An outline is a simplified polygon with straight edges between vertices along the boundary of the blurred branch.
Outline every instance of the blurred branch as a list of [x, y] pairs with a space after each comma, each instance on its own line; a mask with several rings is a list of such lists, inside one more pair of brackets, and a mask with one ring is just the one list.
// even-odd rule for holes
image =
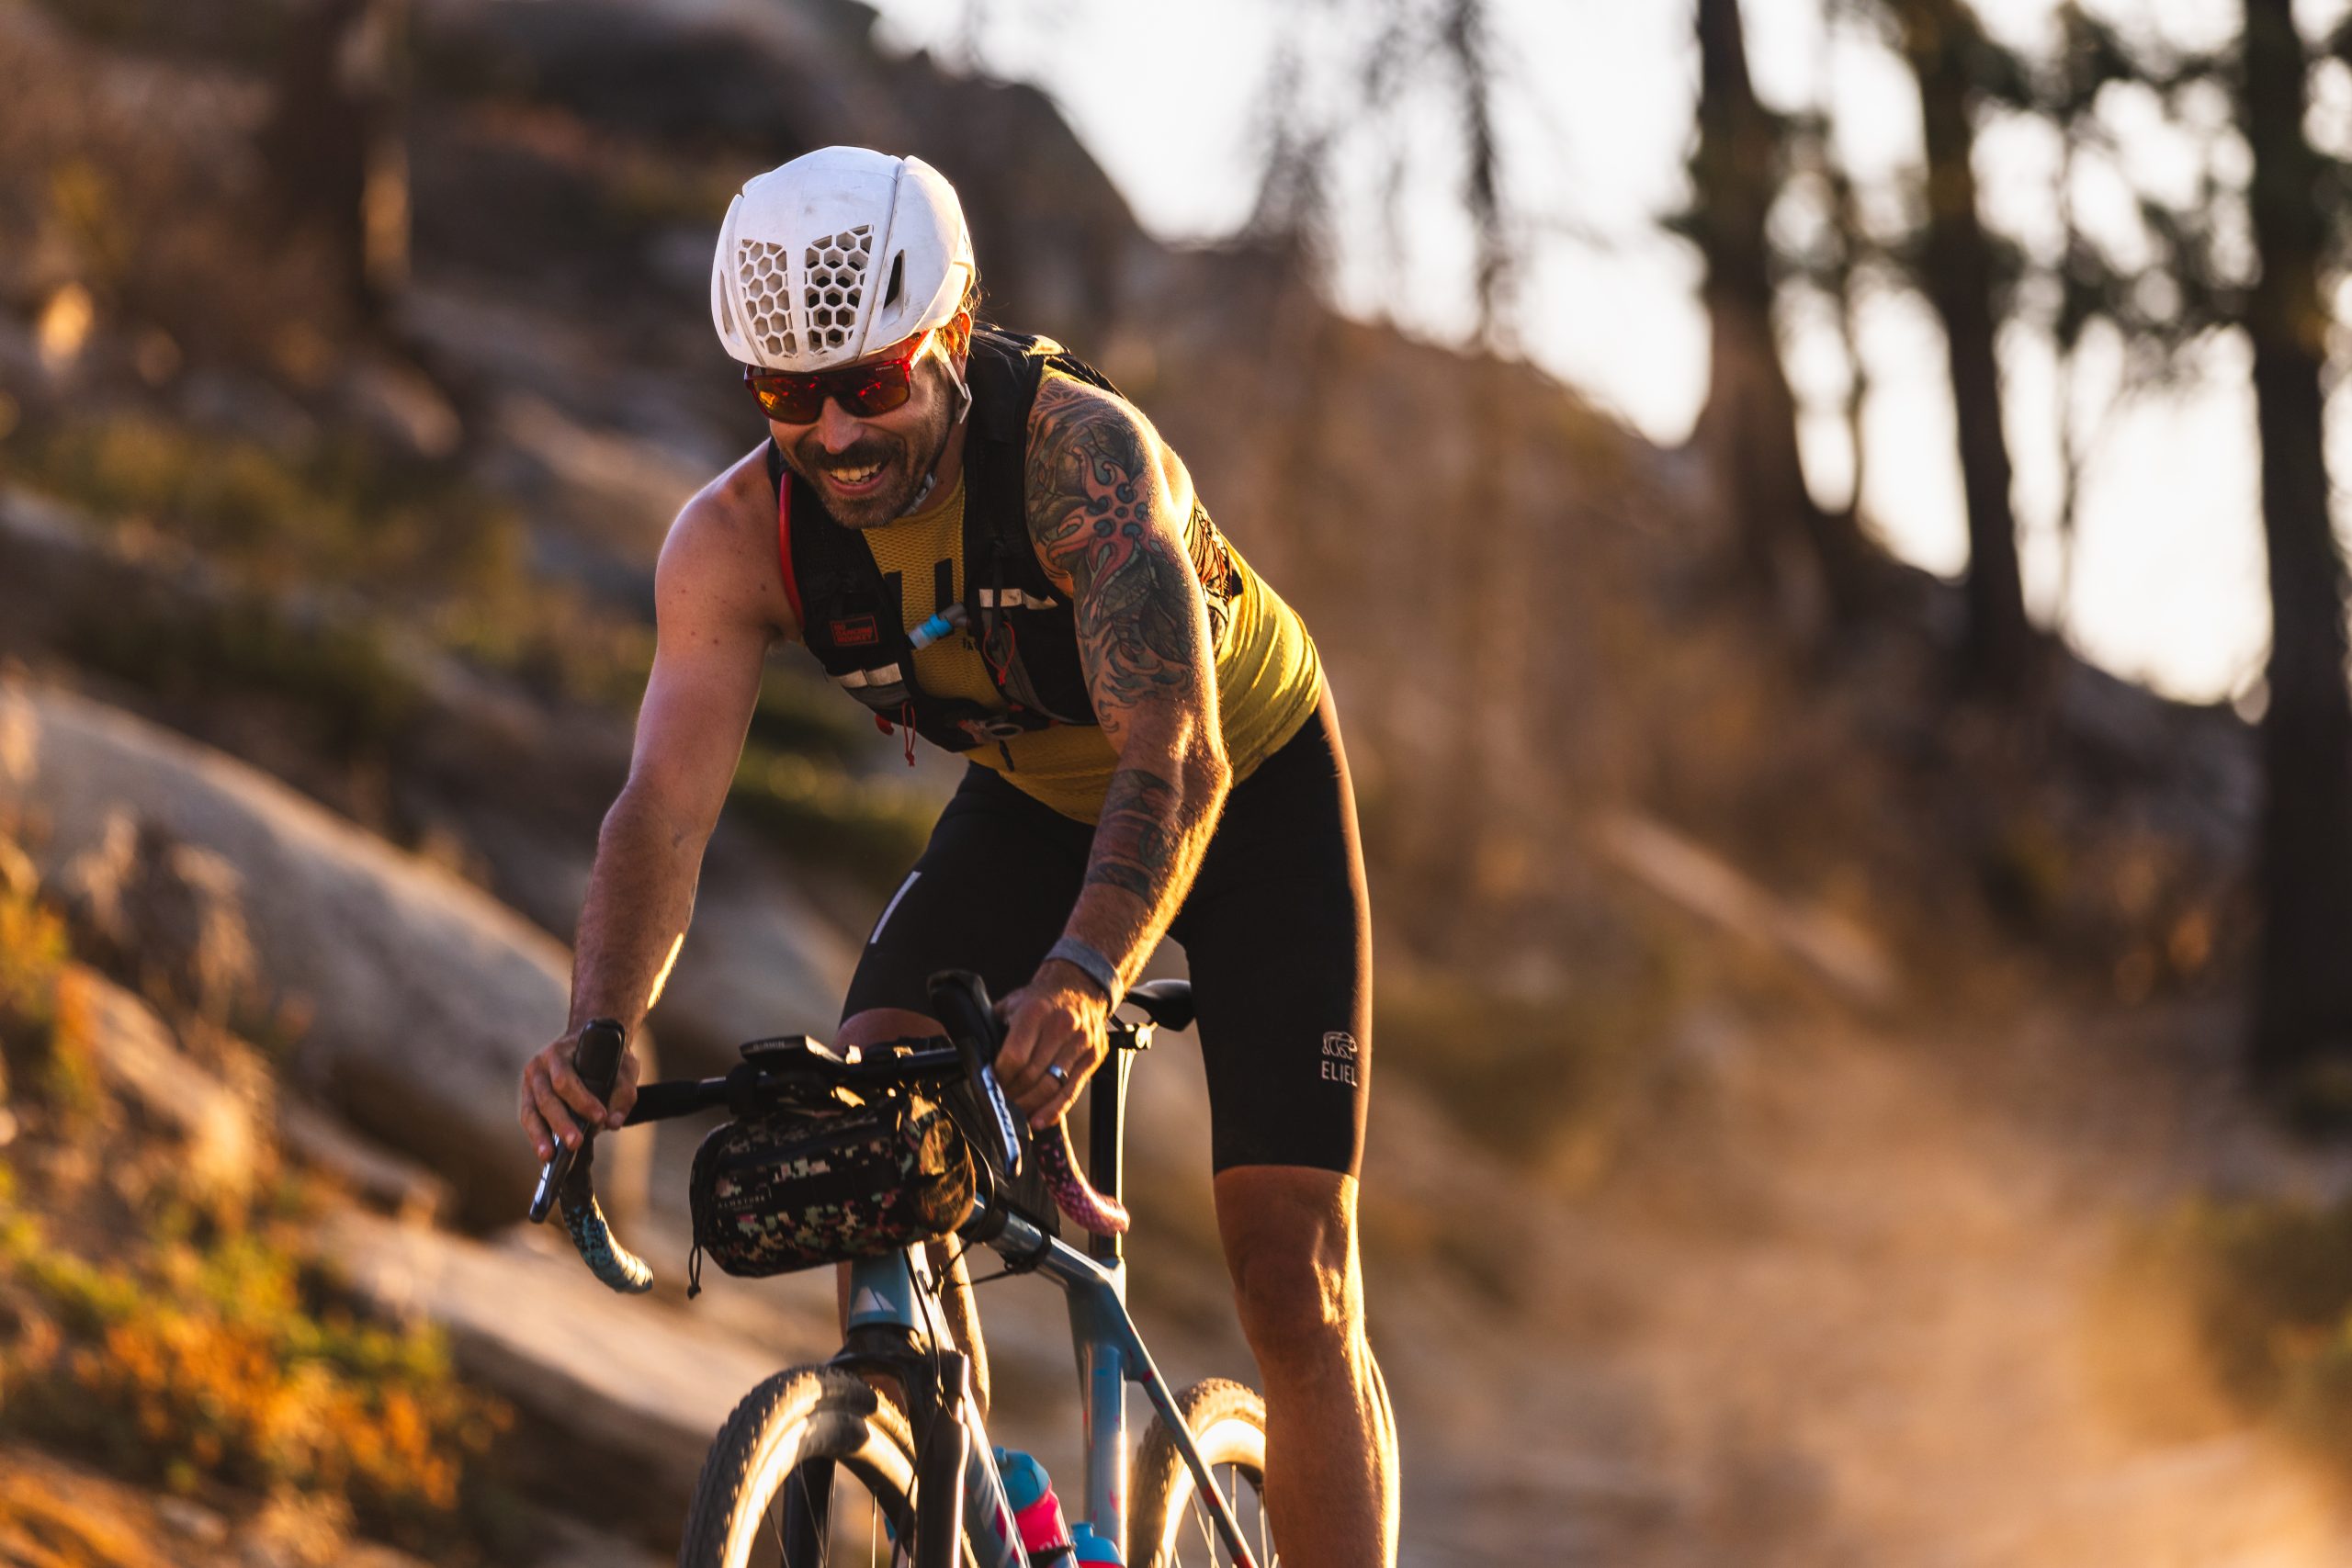
[[[1389, 264], [1402, 272], [1407, 258], [1406, 226], [1398, 216], [1426, 139], [1408, 125], [1400, 107], [1424, 92], [1442, 92], [1450, 107], [1454, 131], [1449, 150], [1461, 153], [1460, 200], [1472, 226], [1475, 337], [1482, 346], [1502, 346], [1510, 337], [1516, 282], [1528, 245], [1510, 203], [1498, 114], [1506, 71], [1486, 0], [1323, 0], [1294, 9], [1292, 23], [1278, 37], [1258, 118], [1263, 172], [1249, 231], [1258, 238], [1283, 241], [1328, 265], [1331, 254], [1335, 171], [1342, 159], [1372, 145], [1379, 227]], [[1572, 231], [1566, 220], [1545, 223], [1545, 232]]]
[[1474, 280], [1480, 341], [1494, 343], [1518, 258], [1507, 233], [1498, 173], [1499, 156], [1494, 128], [1495, 85], [1484, 0], [1451, 0], [1440, 30], [1440, 39], [1453, 66], [1460, 90], [1457, 106], [1465, 160], [1464, 192], [1474, 226], [1476, 247]]
[[1705, 457], [1730, 525], [1742, 578], [1800, 637], [1810, 637], [1857, 614], [1863, 593], [1866, 551], [1851, 526], [1852, 512], [1832, 516], [1818, 506], [1807, 489], [1797, 443], [1795, 404], [1773, 326], [1777, 290], [1769, 220], [1782, 188], [1789, 124], [1760, 103], [1749, 77], [1739, 0], [1698, 0], [1693, 17], [1701, 60], [1698, 137], [1690, 167], [1693, 200], [1668, 226], [1694, 242], [1706, 264], [1703, 299], [1710, 324], [1710, 383], [1691, 442]]

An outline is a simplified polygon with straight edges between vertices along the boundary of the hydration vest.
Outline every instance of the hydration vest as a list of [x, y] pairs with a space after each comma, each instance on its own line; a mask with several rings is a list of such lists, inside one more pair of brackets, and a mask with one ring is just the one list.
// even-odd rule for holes
[[1025, 508], [1025, 460], [1030, 412], [1044, 372], [1049, 367], [1118, 395], [1111, 381], [1050, 340], [983, 328], [974, 332], [966, 370], [972, 399], [962, 457], [966, 497], [961, 540], [967, 630], [975, 639], [1004, 708], [924, 692], [917, 680], [907, 623], [910, 593], [929, 612], [945, 611], [953, 604], [953, 567], [941, 561], [931, 583], [906, 583], [899, 572], [884, 573], [861, 534], [834, 521], [813, 489], [787, 468], [772, 439], [766, 463], [778, 494], [780, 558], [787, 597], [805, 642], [834, 682], [875, 712], [885, 730], [901, 723], [941, 748], [960, 752], [1055, 725], [1097, 724], [1080, 656], [1073, 607], [1046, 575], [1030, 533]]

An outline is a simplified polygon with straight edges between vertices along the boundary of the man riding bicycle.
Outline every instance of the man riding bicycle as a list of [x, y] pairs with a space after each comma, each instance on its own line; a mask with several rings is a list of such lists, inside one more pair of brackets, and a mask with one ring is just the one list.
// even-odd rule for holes
[[1393, 1421], [1364, 1330], [1355, 1218], [1369, 1068], [1370, 923], [1354, 808], [1333, 707], [1304, 624], [1222, 539], [1179, 459], [1141, 413], [1057, 344], [976, 326], [977, 269], [956, 193], [921, 160], [829, 147], [751, 180], [727, 213], [713, 265], [713, 321], [768, 421], [769, 438], [691, 499], [673, 526], [657, 568], [657, 645], [628, 781], [605, 821], [578, 931], [570, 1029], [526, 1066], [519, 1119], [543, 1160], [586, 1124], [616, 1125], [635, 1098], [637, 1065], [627, 1059], [607, 1108], [571, 1069], [578, 1028], [598, 1016], [635, 1028], [660, 992], [687, 927], [702, 854], [732, 779], [771, 643], [796, 638], [885, 727], [961, 752], [970, 765], [920, 858], [875, 922], [843, 1007], [842, 1044], [933, 1033], [923, 982], [936, 969], [975, 969], [1003, 1001], [1008, 1036], [996, 1067], [1008, 1095], [1041, 1128], [1065, 1114], [1105, 1055], [1105, 1021], [1165, 933], [1186, 947], [1210, 1091], [1217, 1221], [1240, 1316], [1268, 1393], [1267, 1508], [1283, 1560], [1306, 1567], [1394, 1562], [1396, 1524]]

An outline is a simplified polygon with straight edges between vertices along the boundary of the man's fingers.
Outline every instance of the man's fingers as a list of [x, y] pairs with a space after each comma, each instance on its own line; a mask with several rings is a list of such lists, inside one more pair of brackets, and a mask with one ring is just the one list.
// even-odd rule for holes
[[1066, 1076], [1057, 1081], [1049, 1072], [1046, 1075], [1051, 1091], [1033, 1120], [1033, 1128], [1042, 1130], [1066, 1115], [1074, 1105], [1087, 1081], [1102, 1065], [1106, 1053], [1085, 1038], [1082, 1033], [1073, 1036], [1075, 1055], [1064, 1063]]
[[619, 1128], [636, 1100], [640, 1075], [639, 1064], [633, 1051], [624, 1054], [613, 1094], [609, 1101], [609, 1111], [605, 1123], [609, 1128]]
[[[551, 1081], [538, 1086], [536, 1098], [538, 1112], [553, 1134], [568, 1146], [577, 1147], [582, 1140], [582, 1127], [595, 1125], [601, 1119], [604, 1110], [575, 1077], [566, 1072], [549, 1075]], [[588, 1109], [579, 1111], [559, 1086], [561, 1077], [569, 1077], [574, 1091], [588, 1101]]]
[[1010, 1094], [1015, 1083], [1026, 1081], [1036, 1032], [1033, 1015], [1026, 1009], [1014, 1010], [1008, 1019], [1006, 1032], [993, 1064], [993, 1069]]
[[1043, 1068], [1049, 1055], [1042, 1041], [1035, 1039], [1033, 1031], [1031, 1049], [1016, 1072], [1010, 1075], [1000, 1072], [1000, 1080], [1008, 1098], [1024, 1117], [1032, 1114], [1050, 1094], [1052, 1086]]
[[525, 1071], [517, 1119], [538, 1156], [543, 1162], [552, 1156], [554, 1147], [549, 1129], [537, 1104], [537, 1096], [541, 1075], [535, 1061]]
[[608, 1111], [605, 1104], [581, 1078], [569, 1056], [556, 1060], [550, 1074], [554, 1089], [561, 1102], [576, 1114], [574, 1120], [582, 1126], [600, 1125]]
[[1082, 1076], [1073, 1068], [1065, 1080], [1058, 1084], [1046, 1104], [1031, 1117], [1032, 1131], [1041, 1131], [1049, 1128], [1066, 1114], [1074, 1104], [1082, 1085]]
[[1042, 1077], [1042, 1055], [1038, 1017], [1035, 1009], [1021, 1008], [1012, 1014], [1004, 1044], [999, 1053], [994, 1069], [1008, 1097], [1026, 1108], [1029, 1098], [1034, 1095]]

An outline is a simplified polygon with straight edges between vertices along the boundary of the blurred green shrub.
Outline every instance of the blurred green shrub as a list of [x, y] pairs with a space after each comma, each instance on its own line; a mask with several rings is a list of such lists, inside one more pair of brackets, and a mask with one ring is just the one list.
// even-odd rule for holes
[[60, 976], [69, 956], [67, 931], [60, 917], [37, 901], [30, 888], [0, 885], [0, 1059], [6, 1070], [0, 1077], [0, 1100], [10, 1089], [28, 1090], [53, 1104], [61, 1117], [71, 1121], [84, 1118], [96, 1092], [90, 1066], [59, 1034], [57, 999]]
[[747, 743], [729, 797], [731, 805], [794, 856], [829, 863], [876, 886], [890, 886], [922, 852], [935, 812], [935, 805], [893, 785], [860, 779], [828, 761]]
[[8, 1043], [12, 1056], [20, 1046], [28, 1050], [44, 1048], [54, 1024], [58, 977], [69, 953], [62, 921], [36, 901], [30, 890], [0, 886], [0, 1038]]
[[635, 616], [593, 604], [572, 585], [519, 572], [493, 582], [462, 586], [435, 614], [428, 626], [434, 642], [483, 668], [507, 675], [543, 699], [578, 701], [626, 712], [634, 711], [652, 664], [652, 629]]
[[136, 1263], [95, 1263], [56, 1244], [29, 1214], [0, 1216], [0, 1284], [31, 1305], [30, 1325], [0, 1357], [9, 1394], [0, 1423], [28, 1436], [86, 1452], [116, 1472], [186, 1493], [203, 1481], [268, 1492], [296, 1489], [346, 1498], [363, 1528], [419, 1551], [447, 1547], [461, 1538], [469, 1469], [512, 1418], [506, 1409], [461, 1385], [437, 1334], [366, 1324], [337, 1302], [329, 1281], [303, 1265], [284, 1236], [269, 1232], [227, 1232], [198, 1243], [163, 1226]]
[[329, 747], [345, 753], [394, 740], [421, 705], [414, 678], [391, 653], [380, 622], [299, 613], [302, 592], [322, 587], [406, 620], [430, 643], [520, 682], [537, 695], [625, 708], [634, 705], [651, 660], [650, 631], [635, 617], [592, 605], [573, 586], [542, 581], [528, 567], [523, 527], [511, 509], [435, 466], [390, 457], [351, 434], [325, 435], [291, 453], [139, 414], [119, 414], [31, 426], [6, 440], [12, 478], [79, 505], [135, 540], [156, 535], [194, 550], [241, 589], [231, 604], [211, 608], [176, 595], [86, 617], [73, 650], [98, 669], [169, 695], [250, 689], [293, 700], [321, 718]]
[[119, 413], [25, 427], [9, 441], [10, 468], [20, 481], [73, 502], [116, 524], [143, 524], [264, 584], [280, 587], [322, 582], [386, 590], [481, 592], [507, 587], [524, 577], [524, 541], [518, 521], [510, 510], [433, 465], [390, 460], [354, 435], [328, 434], [284, 453], [247, 438], [202, 431], [141, 414]]
[[85, 618], [74, 630], [68, 650], [88, 666], [166, 696], [198, 697], [236, 691], [262, 693], [291, 701], [316, 722], [320, 741], [343, 758], [383, 749], [397, 740], [420, 710], [423, 696], [413, 677], [390, 653], [380, 632], [368, 620], [297, 621], [266, 594], [246, 593], [219, 606], [182, 601], [149, 605], [143, 613]]
[[1385, 985], [1377, 1004], [1374, 1035], [1379, 1065], [1408, 1074], [1468, 1134], [1507, 1158], [1548, 1168], [1577, 1185], [1599, 1177], [1608, 1166], [1619, 1111], [1636, 1067], [1647, 1057], [1689, 986], [1676, 969], [1671, 950], [1660, 948], [1616, 969], [1596, 969], [1585, 984], [1547, 995], [1511, 995], [1472, 981], [1433, 975]]
[[799, 671], [772, 667], [764, 671], [750, 730], [750, 740], [769, 750], [837, 761], [847, 761], [871, 746], [875, 734], [869, 716], [820, 678]]
[[2352, 1472], [2352, 1201], [2324, 1205], [2272, 1201], [2224, 1202], [2200, 1199], [2183, 1205], [2128, 1240], [2116, 1270], [2118, 1290], [2176, 1293], [2186, 1304], [2189, 1325], [2222, 1393], [2243, 1409], [2270, 1419], [2324, 1460]]

